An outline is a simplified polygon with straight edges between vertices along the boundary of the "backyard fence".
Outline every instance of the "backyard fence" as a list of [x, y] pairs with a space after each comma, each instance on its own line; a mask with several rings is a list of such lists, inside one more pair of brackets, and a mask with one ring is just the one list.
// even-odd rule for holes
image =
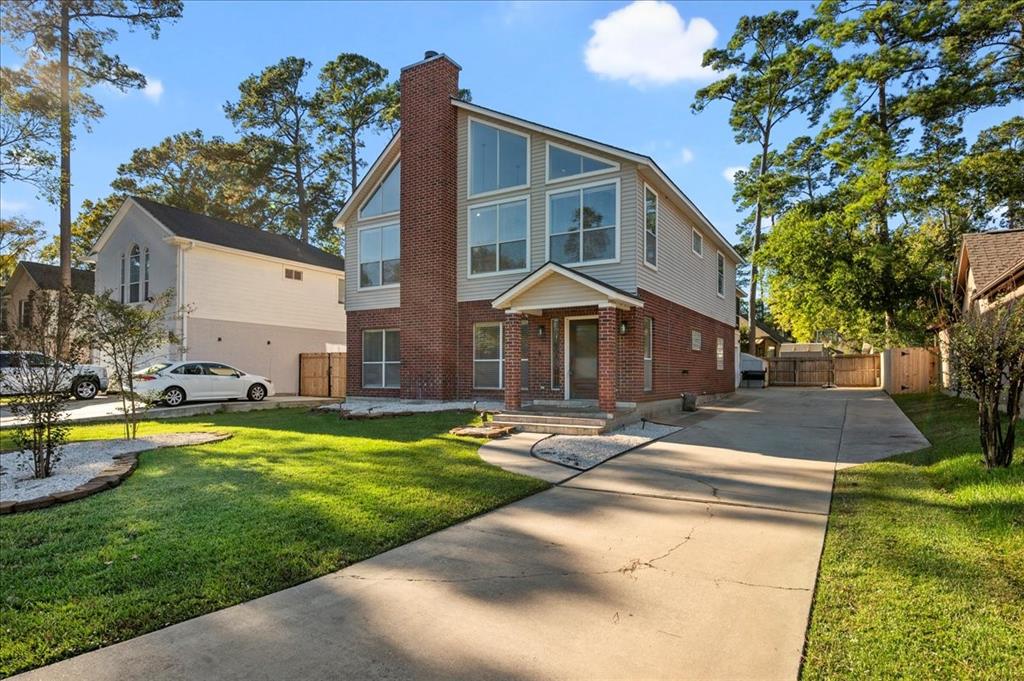
[[841, 387], [876, 387], [880, 385], [880, 359], [878, 355], [837, 355], [832, 357], [771, 358], [767, 360], [769, 364], [768, 383], [777, 386], [812, 386], [835, 385]]
[[925, 392], [938, 386], [938, 352], [935, 348], [916, 347], [889, 348], [882, 353], [882, 386], [885, 391], [891, 394], [914, 392]]
[[300, 377], [299, 394], [303, 396], [320, 397], [346, 397], [346, 353], [300, 353], [299, 358], [299, 371]]

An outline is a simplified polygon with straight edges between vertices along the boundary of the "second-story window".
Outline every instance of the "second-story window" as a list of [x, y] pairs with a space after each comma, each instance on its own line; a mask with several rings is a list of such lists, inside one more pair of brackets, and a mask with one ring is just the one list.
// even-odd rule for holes
[[143, 298], [148, 301], [150, 297], [150, 251], [148, 247], [144, 248], [143, 261], [143, 285], [144, 289]]
[[399, 160], [379, 184], [374, 192], [360, 210], [360, 218], [367, 218], [395, 213], [400, 210], [400, 170], [401, 164]]
[[692, 231], [692, 249], [695, 254], [702, 257], [703, 255], [703, 239], [701, 234], [694, 228]]
[[507, 272], [526, 271], [527, 264], [528, 201], [524, 198], [495, 204], [471, 207], [469, 214], [469, 270], [471, 275]]
[[400, 283], [400, 236], [398, 224], [360, 228], [357, 247], [359, 254], [359, 288], [369, 288], [396, 285]]
[[617, 256], [618, 183], [608, 183], [549, 194], [548, 214], [549, 238], [549, 259], [560, 264], [592, 263], [614, 260]]
[[657, 224], [658, 198], [656, 193], [649, 188], [645, 186], [645, 262], [652, 267], [657, 267], [657, 256], [658, 252], [657, 243]]
[[469, 190], [470, 195], [475, 195], [524, 186], [528, 184], [528, 137], [514, 132], [475, 121], [470, 121], [469, 140], [470, 171]]
[[571, 150], [549, 142], [547, 146], [547, 181], [551, 182], [566, 178], [582, 175], [593, 174], [618, 169], [618, 164], [598, 159], [592, 156]]
[[129, 302], [135, 303], [140, 301], [140, 294], [141, 272], [142, 267], [140, 250], [137, 245], [133, 245], [130, 251], [129, 258]]
[[302, 281], [303, 277], [303, 271], [289, 268], [285, 268], [285, 278], [288, 279], [298, 281]]
[[725, 262], [723, 254], [720, 251], [717, 255], [717, 291], [718, 295], [724, 297], [725, 281]]

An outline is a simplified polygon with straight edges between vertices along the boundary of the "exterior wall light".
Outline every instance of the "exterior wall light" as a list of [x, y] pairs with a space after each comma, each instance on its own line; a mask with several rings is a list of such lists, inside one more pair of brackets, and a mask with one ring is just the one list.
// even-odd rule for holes
[[621, 321], [619, 327], [619, 334], [622, 335], [626, 335], [628, 330], [627, 322], [625, 321]]

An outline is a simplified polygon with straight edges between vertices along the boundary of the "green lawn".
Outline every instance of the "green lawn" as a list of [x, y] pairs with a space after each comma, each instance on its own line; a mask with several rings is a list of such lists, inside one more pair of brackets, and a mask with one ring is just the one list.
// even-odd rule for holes
[[[481, 441], [447, 435], [447, 429], [475, 418], [468, 414], [444, 413], [365, 421], [345, 421], [300, 410], [268, 410], [142, 424], [140, 432], [213, 430], [234, 435], [223, 443], [143, 452], [137, 471], [117, 489], [58, 507], [0, 518], [0, 675], [7, 675], [67, 657], [306, 581], [547, 487], [546, 483], [502, 471], [484, 463], [475, 453]], [[75, 427], [72, 439], [113, 438], [121, 432], [117, 423]]]
[[986, 471], [982, 463], [976, 422], [977, 404], [937, 394], [897, 396], [896, 401], [934, 446], [838, 473], [812, 616], [802, 677], [806, 679], [1024, 679], [1024, 426], [1018, 425], [1015, 463], [1009, 470]]

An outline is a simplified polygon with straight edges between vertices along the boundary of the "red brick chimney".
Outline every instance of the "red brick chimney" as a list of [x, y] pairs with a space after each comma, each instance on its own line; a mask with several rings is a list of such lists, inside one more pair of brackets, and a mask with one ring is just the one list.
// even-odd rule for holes
[[401, 102], [401, 286], [400, 290], [401, 344], [401, 398], [453, 400], [456, 396], [457, 356], [457, 273], [456, 240], [457, 199], [457, 112], [450, 99], [458, 93], [460, 67], [443, 53], [427, 52], [423, 60], [402, 69], [400, 78]]

